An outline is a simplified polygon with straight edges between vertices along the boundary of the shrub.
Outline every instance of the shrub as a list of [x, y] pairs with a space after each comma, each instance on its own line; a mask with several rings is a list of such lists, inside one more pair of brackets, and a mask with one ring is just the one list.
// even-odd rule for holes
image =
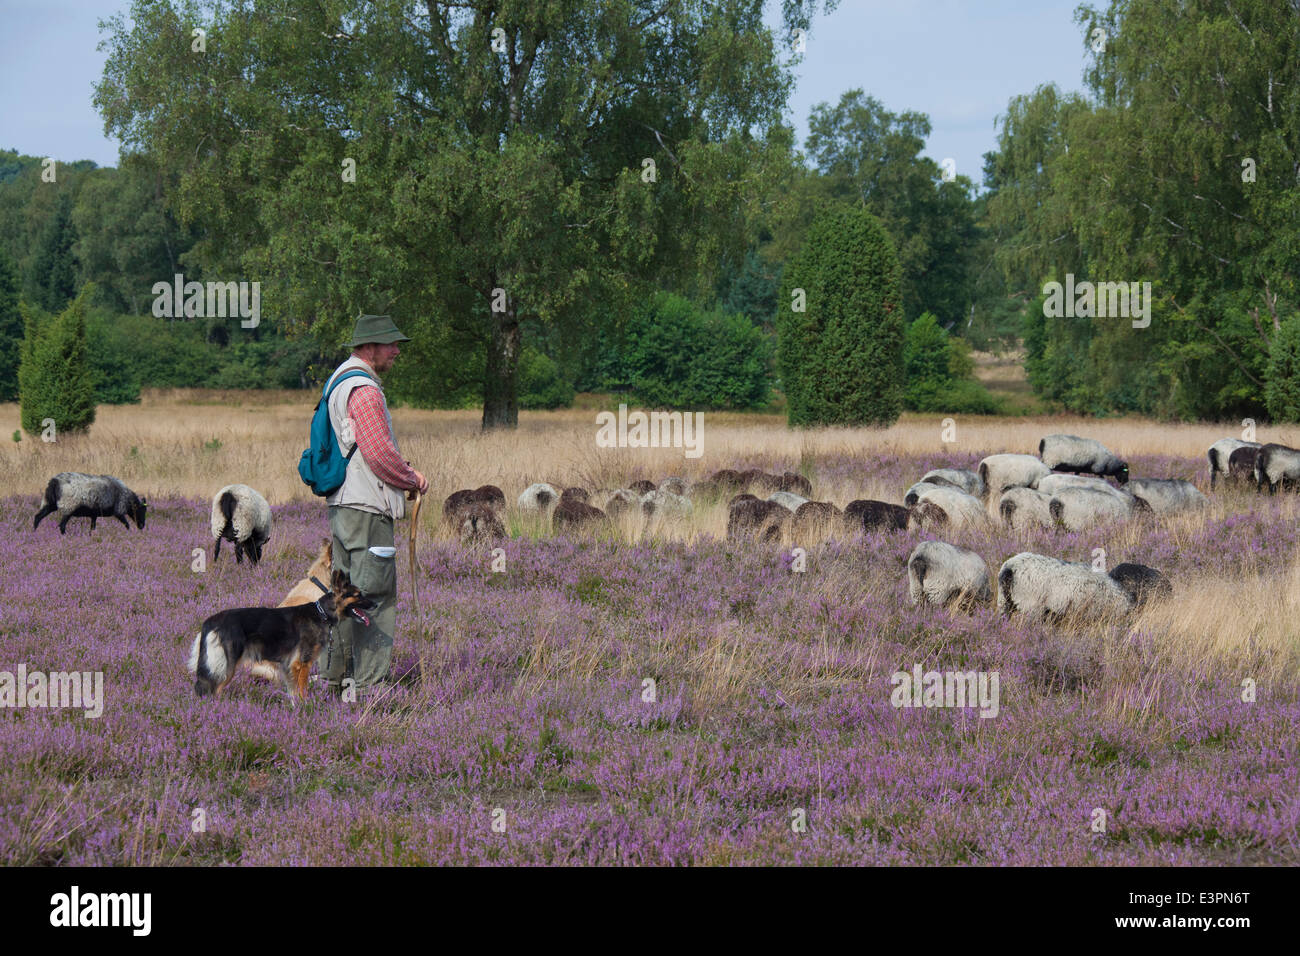
[[[885, 426], [894, 423], [902, 409], [904, 393], [903, 353], [905, 330], [901, 298], [901, 269], [893, 244], [881, 223], [865, 209], [843, 207], [820, 214], [811, 226], [802, 248], [787, 267], [778, 304], [779, 366], [792, 426], [828, 424]], [[794, 312], [792, 294], [794, 289], [804, 289], [806, 311]]]
[[905, 405], [908, 410], [927, 412], [950, 412], [972, 414], [993, 414], [1001, 412], [1001, 405], [982, 384], [973, 378], [974, 364], [968, 343], [949, 334], [930, 313], [924, 313], [908, 326], [904, 352], [904, 363], [906, 378]]
[[32, 435], [40, 434], [44, 419], [53, 419], [58, 430], [65, 433], [87, 430], [95, 419], [94, 384], [87, 358], [87, 342], [85, 314], [87, 298], [93, 293], [93, 286], [87, 285], [81, 294], [57, 317], [43, 321], [34, 313], [27, 313], [19, 374], [22, 428]]
[[573, 385], [563, 377], [556, 362], [546, 355], [529, 346], [525, 346], [521, 353], [518, 371], [518, 398], [520, 409], [552, 409], [571, 406], [575, 393]]

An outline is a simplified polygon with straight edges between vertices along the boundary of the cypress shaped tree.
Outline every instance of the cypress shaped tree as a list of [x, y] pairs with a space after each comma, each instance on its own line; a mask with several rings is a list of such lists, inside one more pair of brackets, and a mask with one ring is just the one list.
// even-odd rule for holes
[[86, 431], [94, 421], [96, 412], [93, 381], [87, 354], [85, 311], [90, 285], [62, 314], [47, 323], [41, 323], [32, 315], [27, 316], [19, 377], [22, 427], [32, 436], [40, 435], [45, 418], [53, 419], [58, 433], [72, 433]]
[[[901, 302], [901, 268], [892, 242], [879, 220], [862, 207], [838, 207], [820, 214], [810, 228], [804, 244], [785, 271], [778, 307], [778, 357], [790, 425], [891, 425], [903, 408], [905, 323]], [[796, 290], [804, 290], [805, 311], [796, 311]]]

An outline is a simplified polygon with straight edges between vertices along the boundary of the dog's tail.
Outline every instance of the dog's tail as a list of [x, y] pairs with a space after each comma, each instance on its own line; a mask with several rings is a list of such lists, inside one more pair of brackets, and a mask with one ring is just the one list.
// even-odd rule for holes
[[205, 633], [201, 631], [194, 640], [188, 662], [188, 670], [195, 675], [195, 692], [200, 697], [209, 695], [226, 681], [229, 663], [225, 650], [216, 632], [210, 631]]

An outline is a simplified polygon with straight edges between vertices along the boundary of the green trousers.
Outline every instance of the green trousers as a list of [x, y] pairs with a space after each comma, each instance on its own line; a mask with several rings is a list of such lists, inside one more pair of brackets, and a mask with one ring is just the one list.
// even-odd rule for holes
[[348, 507], [335, 506], [328, 508], [333, 539], [332, 569], [349, 575], [351, 582], [379, 606], [367, 615], [371, 622], [368, 627], [348, 614], [332, 628], [330, 643], [320, 656], [320, 674], [331, 686], [340, 687], [345, 678], [353, 678], [356, 690], [363, 690], [386, 678], [390, 668], [396, 621], [396, 557], [382, 558], [369, 551], [371, 547], [392, 547], [394, 543], [394, 521], [389, 517]]

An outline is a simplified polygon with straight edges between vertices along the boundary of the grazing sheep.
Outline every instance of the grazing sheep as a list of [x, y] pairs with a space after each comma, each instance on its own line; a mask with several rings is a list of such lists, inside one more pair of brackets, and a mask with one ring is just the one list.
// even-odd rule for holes
[[729, 508], [727, 528], [727, 539], [732, 540], [751, 535], [758, 537], [762, 541], [775, 541], [780, 539], [782, 527], [791, 516], [791, 511], [773, 502], [754, 499], [738, 501]]
[[753, 489], [757, 492], [769, 493], [778, 490], [777, 483], [772, 478], [760, 469], [749, 469], [739, 473], [739, 478], [741, 482], [741, 490]]
[[1022, 531], [1032, 528], [1053, 528], [1055, 523], [1050, 510], [1051, 495], [1031, 488], [1013, 487], [1002, 494], [998, 504], [998, 511], [1003, 524], [1011, 530]]
[[849, 503], [844, 510], [844, 523], [853, 532], [867, 532], [905, 530], [908, 524], [909, 512], [907, 508], [894, 504], [876, 500], [858, 499]]
[[1129, 476], [1128, 464], [1120, 459], [1098, 441], [1065, 434], [1052, 434], [1041, 439], [1039, 445], [1039, 456], [1044, 466], [1059, 471], [1113, 477], [1121, 484], [1127, 483]]
[[642, 495], [641, 502], [642, 513], [647, 516], [672, 517], [681, 517], [689, 515], [693, 512], [693, 506], [690, 500], [683, 496], [659, 489]]
[[552, 485], [545, 483], [533, 483], [519, 497], [517, 503], [518, 509], [522, 512], [541, 514], [548, 514], [558, 502], [560, 497], [559, 493]]
[[663, 490], [681, 496], [687, 495], [688, 489], [688, 482], [683, 478], [674, 476], [664, 479], [659, 485], [658, 490]]
[[604, 509], [607, 516], [611, 518], [616, 518], [631, 511], [639, 505], [641, 496], [627, 488], [615, 489], [609, 494], [604, 503]]
[[993, 600], [988, 569], [984, 559], [976, 553], [941, 541], [924, 541], [913, 550], [908, 561], [909, 597], [913, 605], [924, 603], [945, 607], [954, 604], [967, 610], [977, 604], [989, 604]]
[[830, 502], [808, 501], [801, 505], [795, 510], [791, 523], [792, 533], [797, 536], [808, 537], [822, 535], [833, 529], [841, 523], [843, 514], [837, 506]]
[[961, 469], [933, 469], [924, 475], [920, 481], [953, 487], [975, 497], [983, 497], [985, 490], [984, 484], [979, 475], [973, 471]]
[[461, 544], [467, 546], [496, 542], [506, 537], [504, 526], [496, 511], [486, 502], [481, 501], [470, 503], [459, 511], [459, 533]]
[[630, 483], [628, 487], [639, 495], [643, 496], [651, 492], [655, 491], [657, 486], [649, 480], [641, 479]]
[[1109, 574], [1128, 594], [1135, 607], [1143, 606], [1153, 598], [1166, 598], [1172, 595], [1172, 586], [1165, 576], [1158, 571], [1148, 566], [1134, 563], [1120, 563]]
[[1283, 488], [1294, 487], [1300, 480], [1300, 451], [1280, 444], [1271, 443], [1263, 445], [1258, 451], [1254, 473], [1257, 491], [1261, 491], [1266, 481], [1271, 494], [1275, 494], [1280, 484]]
[[563, 529], [578, 528], [591, 525], [606, 520], [606, 513], [600, 509], [591, 506], [582, 501], [571, 497], [562, 499], [551, 514], [554, 525], [557, 530]]
[[462, 523], [466, 510], [474, 505], [482, 505], [490, 509], [500, 517], [505, 514], [505, 497], [500, 488], [492, 485], [483, 485], [476, 489], [464, 489], [454, 492], [445, 499], [442, 510], [444, 521], [451, 528], [458, 528]]
[[589, 492], [581, 487], [568, 487], [563, 490], [561, 494], [561, 501], [569, 499], [578, 501], [585, 504], [589, 502]]
[[245, 484], [232, 484], [220, 489], [213, 498], [211, 512], [211, 532], [215, 540], [213, 558], [214, 563], [218, 560], [222, 539], [235, 542], [236, 563], [241, 563], [245, 553], [254, 566], [260, 561], [263, 548], [271, 533], [272, 517], [269, 505], [262, 495]]
[[1007, 615], [1018, 612], [1032, 618], [1057, 621], [1067, 616], [1099, 618], [1124, 616], [1134, 608], [1135, 603], [1128, 590], [1110, 575], [1092, 569], [1088, 564], [1064, 562], [1054, 558], [1027, 552], [1022, 552], [1008, 559], [999, 569], [997, 604], [998, 612]]
[[926, 530], [941, 528], [986, 527], [990, 521], [979, 499], [951, 487], [937, 486], [934, 489], [924, 492], [910, 511], [908, 527]]
[[1178, 479], [1161, 479], [1143, 478], [1130, 480], [1128, 488], [1140, 503], [1139, 507], [1144, 506], [1156, 514], [1165, 514], [1206, 507], [1208, 503], [1207, 497], [1189, 481]]
[[722, 469], [713, 473], [706, 481], [697, 486], [702, 491], [706, 489], [717, 492], [720, 494], [728, 491], [735, 492], [743, 490], [745, 484], [744, 480], [739, 472], [731, 469]]
[[90, 475], [78, 473], [60, 473], [52, 478], [45, 489], [43, 505], [34, 518], [33, 529], [37, 528], [46, 515], [58, 512], [60, 533], [65, 535], [67, 522], [73, 517], [90, 517], [92, 532], [99, 517], [115, 517], [129, 529], [128, 517], [136, 522], [138, 529], [144, 529], [148, 502], [135, 494], [118, 479], [105, 475]]
[[951, 487], [951, 485], [942, 485], [939, 483], [927, 480], [923, 480], [914, 484], [908, 488], [904, 496], [903, 501], [903, 505], [910, 508], [915, 505], [921, 494], [936, 487]]
[[1052, 496], [1048, 507], [1053, 522], [1068, 531], [1081, 531], [1103, 523], [1126, 519], [1132, 515], [1136, 507], [1133, 499], [1127, 500], [1090, 488], [1071, 487], [1062, 489]]
[[1050, 469], [1039, 459], [1031, 455], [1015, 454], [997, 454], [983, 458], [978, 467], [978, 474], [985, 486], [985, 495], [997, 499], [1008, 489], [1014, 487], [1032, 487], [1043, 477], [1050, 473]]
[[786, 471], [777, 480], [777, 490], [782, 491], [792, 492], [806, 498], [810, 498], [812, 494], [812, 486], [810, 481], [805, 477], [796, 473]]
[[776, 491], [769, 495], [766, 500], [774, 503], [786, 508], [792, 512], [796, 511], [800, 506], [808, 502], [808, 499], [794, 493], [786, 491]]
[[[1228, 460], [1227, 479], [1237, 484], [1255, 480], [1255, 468], [1258, 456], [1259, 447], [1243, 446], [1232, 451]], [[1211, 486], [1212, 489], [1215, 475], [1211, 474]]]
[[1257, 450], [1263, 446], [1259, 443], [1230, 438], [1223, 438], [1213, 443], [1206, 453], [1209, 464], [1210, 482], [1211, 491], [1215, 487], [1217, 475], [1230, 473], [1230, 457], [1233, 452], [1241, 448], [1251, 448]]
[[1126, 489], [1118, 488], [1102, 478], [1080, 475], [1060, 473], [1052, 473], [1040, 479], [1035, 486], [1036, 490], [1051, 496], [1065, 489], [1085, 489], [1113, 495], [1131, 502], [1132, 496]]
[[733, 505], [740, 501], [750, 500], [754, 501], [761, 500], [751, 493], [742, 493], [734, 496], [729, 500], [728, 505], [729, 509]]

